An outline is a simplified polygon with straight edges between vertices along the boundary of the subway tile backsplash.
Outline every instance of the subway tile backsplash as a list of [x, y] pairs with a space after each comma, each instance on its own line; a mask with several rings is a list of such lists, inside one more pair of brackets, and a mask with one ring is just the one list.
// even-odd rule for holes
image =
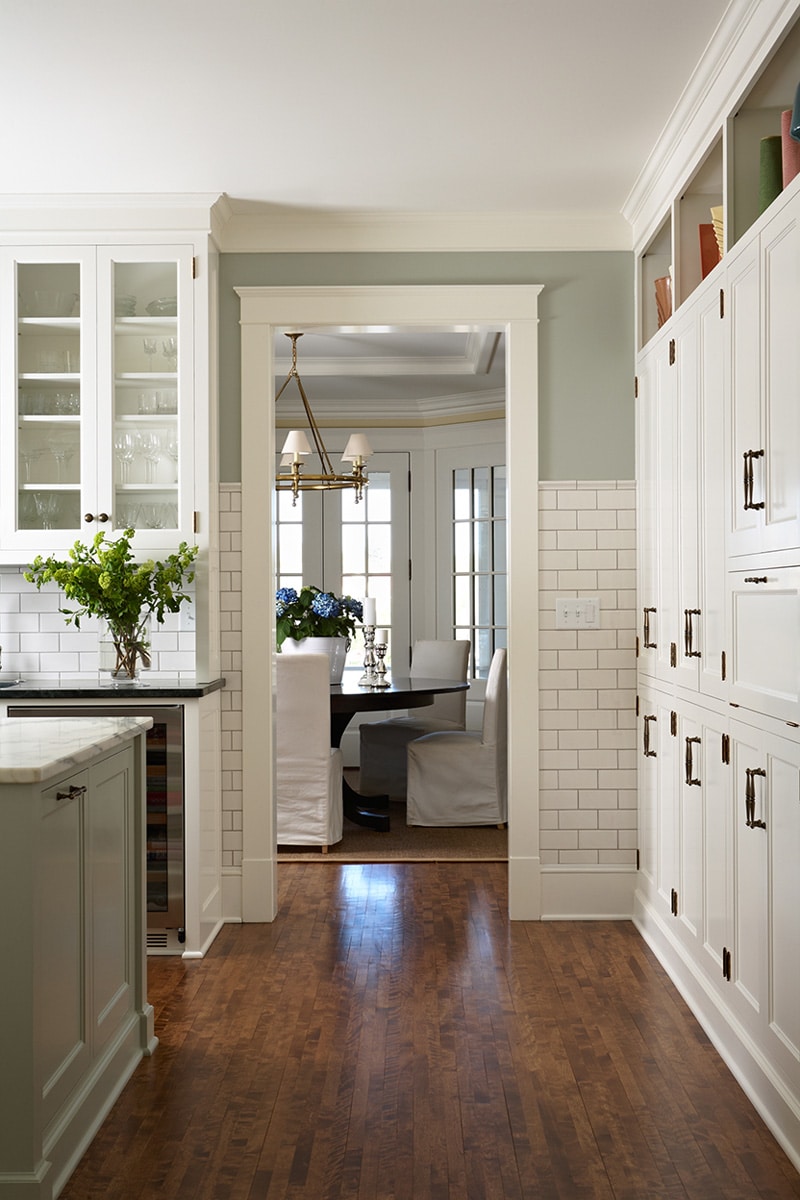
[[[16, 673], [28, 680], [49, 680], [62, 681], [96, 677], [98, 672], [97, 618], [83, 617], [79, 629], [67, 623], [61, 607], [74, 607], [54, 585], [47, 585], [39, 591], [24, 579], [24, 567], [0, 567], [0, 644], [4, 671]], [[152, 666], [148, 678], [193, 676], [195, 668], [195, 639], [193, 606], [187, 602], [177, 614], [167, 613], [162, 624], [154, 623], [152, 633]]]

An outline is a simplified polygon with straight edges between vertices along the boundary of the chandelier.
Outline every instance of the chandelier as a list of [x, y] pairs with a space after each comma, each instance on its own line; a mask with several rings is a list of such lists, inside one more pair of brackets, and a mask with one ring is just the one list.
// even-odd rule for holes
[[[367, 479], [364, 469], [366, 460], [372, 451], [365, 434], [351, 434], [342, 456], [341, 464], [352, 463], [350, 474], [336, 473], [324, 443], [297, 369], [297, 341], [303, 333], [286, 333], [292, 344], [292, 361], [290, 370], [274, 398], [277, 403], [290, 381], [294, 379], [301, 397], [314, 448], [303, 430], [290, 430], [282, 447], [280, 464], [275, 480], [276, 491], [292, 491], [294, 505], [301, 490], [331, 490], [354, 488], [356, 504], [362, 498]], [[303, 458], [315, 451], [320, 461], [320, 474], [305, 472]]]

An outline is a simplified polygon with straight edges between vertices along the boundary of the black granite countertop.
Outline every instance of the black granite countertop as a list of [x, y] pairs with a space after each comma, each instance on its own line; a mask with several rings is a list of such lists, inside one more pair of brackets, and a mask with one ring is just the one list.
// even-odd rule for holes
[[74, 680], [59, 682], [54, 680], [13, 682], [1, 676], [11, 674], [3, 671], [0, 675], [0, 701], [12, 702], [22, 699], [63, 701], [81, 699], [94, 699], [111, 701], [124, 699], [146, 702], [152, 699], [185, 699], [200, 698], [222, 688], [225, 683], [225, 678], [218, 678], [210, 681], [157, 679], [138, 681], [118, 686], [100, 685], [97, 680]]

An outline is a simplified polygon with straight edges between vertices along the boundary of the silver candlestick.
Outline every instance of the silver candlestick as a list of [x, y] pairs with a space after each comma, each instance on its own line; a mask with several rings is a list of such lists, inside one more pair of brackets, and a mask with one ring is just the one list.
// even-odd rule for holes
[[359, 681], [359, 685], [367, 687], [375, 686], [377, 678], [375, 644], [375, 625], [362, 625], [365, 646], [364, 657], [364, 672]]
[[390, 682], [386, 677], [386, 669], [385, 658], [388, 647], [386, 643], [377, 643], [375, 646], [375, 651], [378, 660], [376, 668], [376, 679], [372, 686], [376, 688], [386, 688], [390, 686]]

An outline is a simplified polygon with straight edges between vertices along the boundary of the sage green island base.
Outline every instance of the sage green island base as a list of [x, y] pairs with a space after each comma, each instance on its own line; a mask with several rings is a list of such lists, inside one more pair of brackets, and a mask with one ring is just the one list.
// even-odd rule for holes
[[0, 1028], [0, 1200], [55, 1200], [142, 1056], [155, 1050], [153, 1011], [146, 999], [145, 838], [145, 731], [153, 723], [149, 717], [120, 718], [0, 719], [0, 842], [3, 862], [0, 878], [2, 1009]]

